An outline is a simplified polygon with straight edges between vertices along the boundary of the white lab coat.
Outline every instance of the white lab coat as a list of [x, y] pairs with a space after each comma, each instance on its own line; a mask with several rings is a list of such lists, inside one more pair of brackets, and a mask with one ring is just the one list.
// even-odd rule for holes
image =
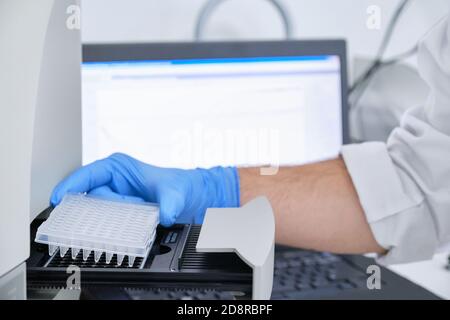
[[439, 248], [450, 245], [450, 16], [443, 20], [426, 36], [419, 49], [419, 71], [431, 89], [431, 94], [425, 106], [411, 109], [403, 116], [400, 126], [392, 132], [387, 143], [372, 142], [355, 145], [343, 146], [342, 154], [353, 181], [366, 216], [377, 242], [389, 251], [386, 255], [379, 257], [379, 262], [385, 264], [399, 263], [430, 259]]

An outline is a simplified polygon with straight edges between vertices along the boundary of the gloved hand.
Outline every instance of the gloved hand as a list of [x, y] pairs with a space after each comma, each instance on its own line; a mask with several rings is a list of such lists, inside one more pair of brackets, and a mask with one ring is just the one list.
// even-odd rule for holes
[[160, 204], [160, 223], [165, 226], [169, 226], [175, 223], [202, 223], [207, 208], [214, 207], [238, 207], [240, 202], [238, 170], [232, 167], [216, 167], [209, 169], [197, 169], [187, 170], [162, 168], [146, 164], [124, 154], [116, 153], [105, 159], [97, 161], [79, 169], [57, 185], [52, 194], [50, 202], [54, 206], [58, 205], [66, 193], [87, 193], [114, 200], [154, 202]]

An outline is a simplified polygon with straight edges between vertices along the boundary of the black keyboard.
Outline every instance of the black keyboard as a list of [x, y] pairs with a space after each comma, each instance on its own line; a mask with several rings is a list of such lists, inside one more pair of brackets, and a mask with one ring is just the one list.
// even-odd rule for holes
[[274, 276], [272, 296], [272, 300], [307, 299], [436, 299], [437, 297], [426, 290], [401, 277], [387, 269], [380, 266], [381, 274], [381, 290], [370, 290], [367, 285], [367, 280], [370, 274], [366, 273], [368, 266], [376, 264], [374, 260], [363, 256], [355, 255], [338, 255], [281, 247], [277, 247], [274, 264]]
[[189, 289], [171, 289], [165, 288], [143, 289], [138, 289], [129, 288], [124, 289], [131, 299], [136, 300], [233, 300], [233, 295], [228, 292], [212, 289], [197, 289], [193, 288]]
[[291, 250], [279, 252], [276, 256], [275, 263], [272, 299], [296, 299], [304, 297], [310, 297], [326, 291], [337, 291], [358, 288], [366, 285], [366, 274], [361, 272], [348, 272], [348, 263], [339, 256], [327, 253], [319, 253], [307, 251]]

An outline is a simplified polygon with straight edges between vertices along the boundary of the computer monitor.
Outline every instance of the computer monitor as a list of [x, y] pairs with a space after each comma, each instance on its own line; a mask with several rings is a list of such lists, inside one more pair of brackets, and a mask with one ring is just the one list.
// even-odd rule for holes
[[82, 74], [83, 103], [83, 163], [88, 163], [116, 152], [123, 152], [158, 166], [188, 168], [221, 165], [255, 166], [276, 165], [295, 165], [337, 157], [342, 145], [347, 142], [346, 66], [345, 41], [291, 41], [287, 42], [259, 42], [89, 45], [84, 46]]

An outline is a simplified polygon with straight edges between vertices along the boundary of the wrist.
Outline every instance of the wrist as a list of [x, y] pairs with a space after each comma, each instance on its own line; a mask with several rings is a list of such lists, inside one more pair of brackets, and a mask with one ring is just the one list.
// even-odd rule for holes
[[210, 208], [237, 207], [240, 205], [239, 175], [236, 167], [214, 167], [210, 169], [195, 169], [187, 171], [190, 177], [190, 189], [186, 205], [186, 212], [193, 216], [195, 223], [202, 223], [206, 210]]
[[215, 191], [215, 207], [240, 207], [240, 184], [238, 171], [236, 167], [215, 167], [208, 170], [208, 173], [214, 182], [213, 184], [215, 188], [214, 193]]

